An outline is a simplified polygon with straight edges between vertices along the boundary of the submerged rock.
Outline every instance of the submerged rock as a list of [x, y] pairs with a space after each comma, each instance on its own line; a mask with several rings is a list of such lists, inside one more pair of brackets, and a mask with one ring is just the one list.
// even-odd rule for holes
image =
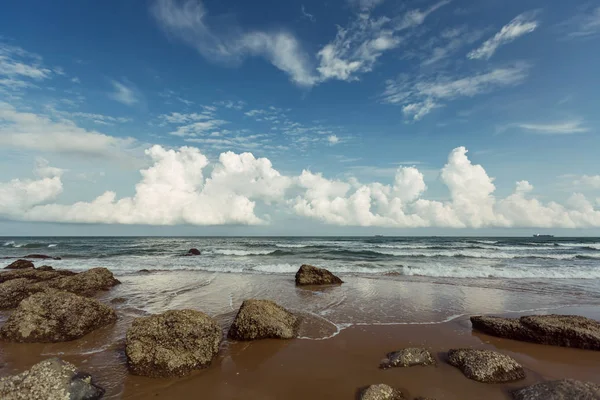
[[471, 318], [473, 328], [490, 335], [517, 340], [549, 345], [595, 350], [600, 350], [600, 322], [580, 316], [566, 315], [538, 315], [521, 317], [517, 319], [486, 316], [475, 316]]
[[516, 362], [513, 358], [491, 350], [463, 349], [453, 349], [448, 351], [448, 363], [460, 369], [467, 378], [485, 383], [498, 383], [514, 381], [526, 378], [525, 373], [521, 365]]
[[297, 286], [314, 285], [323, 285], [342, 284], [343, 282], [340, 278], [331, 273], [330, 271], [310, 265], [305, 264], [300, 267], [295, 276], [295, 281]]
[[40, 254], [30, 254], [25, 256], [24, 257], [24, 258], [29, 259], [44, 259], [61, 260], [61, 257], [56, 257]]
[[22, 259], [20, 259], [15, 261], [8, 265], [5, 269], [17, 269], [34, 268], [34, 264], [30, 261]]
[[42, 287], [32, 284], [36, 282], [25, 278], [20, 278], [7, 281], [0, 284], [0, 310], [12, 309], [18, 306], [20, 302], [33, 294], [44, 290]]
[[406, 348], [399, 351], [388, 353], [379, 368], [386, 369], [396, 367], [408, 367], [420, 365], [422, 366], [435, 365], [436, 362], [429, 351], [423, 348]]
[[9, 317], [0, 330], [0, 337], [5, 340], [17, 342], [59, 342], [73, 340], [81, 337], [94, 330], [114, 322], [117, 318], [114, 310], [96, 300], [83, 297], [72, 293], [53, 290], [34, 294], [22, 301], [17, 308]]
[[78, 371], [74, 365], [56, 358], [52, 358], [36, 364], [26, 371], [20, 374], [0, 379], [0, 398], [7, 400], [45, 399], [52, 400], [64, 399], [73, 400], [93, 400], [100, 399], [106, 391], [93, 383], [93, 379], [89, 374]]
[[571, 379], [565, 379], [539, 383], [513, 392], [514, 400], [600, 400], [600, 385], [589, 382], [584, 382]]
[[112, 287], [120, 283], [107, 268], [94, 268], [71, 276], [54, 279], [48, 282], [48, 286], [56, 289], [70, 292], [86, 296], [90, 296], [101, 290], [108, 290]]
[[126, 339], [126, 352], [129, 369], [133, 374], [154, 377], [182, 376], [193, 370], [207, 367], [218, 352], [222, 337], [222, 330], [216, 321], [201, 312], [193, 310], [173, 310], [161, 314], [136, 319], [127, 332]]
[[237, 314], [229, 331], [228, 335], [231, 339], [238, 340], [253, 340], [270, 338], [283, 339], [290, 339], [297, 336], [300, 320], [298, 317], [272, 301], [266, 300], [262, 300], [250, 299], [243, 302]]
[[364, 389], [360, 394], [360, 400], [404, 400], [406, 399], [402, 393], [398, 390], [388, 385], [384, 384], [374, 384], [376, 385], [371, 385]]
[[201, 255], [201, 251], [196, 248], [191, 248], [186, 254], [186, 256], [194, 256]]

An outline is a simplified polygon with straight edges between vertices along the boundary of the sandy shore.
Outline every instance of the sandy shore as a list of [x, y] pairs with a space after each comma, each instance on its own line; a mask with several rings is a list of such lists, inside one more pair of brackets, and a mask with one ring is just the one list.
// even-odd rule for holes
[[[536, 304], [542, 313], [579, 314], [600, 320], [600, 312], [593, 299], [589, 301], [568, 295], [562, 297], [539, 290], [504, 289], [487, 285], [461, 285], [456, 282], [413, 281], [352, 277], [341, 287], [314, 291], [294, 288], [290, 277], [223, 274], [176, 273], [154, 273], [118, 276], [123, 283], [99, 298], [108, 303], [119, 297], [121, 301], [111, 303], [117, 310], [120, 319], [115, 325], [102, 328], [76, 341], [51, 344], [0, 344], [0, 376], [15, 374], [48, 357], [59, 356], [93, 375], [100, 386], [107, 390], [106, 398], [141, 399], [191, 399], [195, 398], [224, 399], [355, 399], [357, 389], [368, 384], [383, 383], [398, 387], [411, 396], [426, 396], [438, 399], [508, 399], [510, 390], [549, 379], [572, 378], [600, 383], [600, 352], [545, 346], [495, 338], [472, 332], [467, 316], [482, 313], [516, 316], [526, 314]], [[226, 341], [210, 368], [176, 379], [151, 379], [128, 374], [124, 352], [124, 337], [127, 328], [135, 317], [170, 309], [189, 308], [201, 310], [216, 318], [226, 331], [242, 299], [252, 297], [271, 298], [307, 316], [300, 333], [307, 338], [286, 341], [266, 340], [246, 343]], [[483, 384], [465, 378], [460, 371], [445, 362], [445, 351], [456, 346], [495, 349], [514, 358], [526, 368], [527, 380], [508, 384]], [[427, 347], [439, 361], [437, 367], [417, 367], [382, 370], [377, 367], [386, 353], [410, 346]]]

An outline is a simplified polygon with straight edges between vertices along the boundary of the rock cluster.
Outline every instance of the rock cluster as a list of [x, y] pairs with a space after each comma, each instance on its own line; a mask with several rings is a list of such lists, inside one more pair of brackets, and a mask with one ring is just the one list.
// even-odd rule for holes
[[253, 340], [270, 338], [281, 339], [289, 339], [297, 337], [300, 320], [297, 316], [280, 306], [274, 302], [267, 300], [261, 300], [252, 299], [244, 301], [238, 312], [228, 333], [229, 338], [236, 340]]
[[467, 349], [451, 349], [448, 353], [448, 363], [460, 369], [467, 378], [485, 383], [496, 383], [516, 381], [525, 378], [525, 373], [522, 366], [510, 357], [494, 351], [489, 350]]
[[126, 339], [126, 353], [130, 371], [137, 375], [156, 377], [182, 376], [193, 370], [207, 367], [218, 352], [222, 337], [222, 331], [218, 323], [202, 312], [191, 310], [173, 310], [157, 315], [136, 319], [127, 332]]
[[423, 348], [406, 348], [399, 351], [388, 353], [379, 368], [386, 369], [396, 367], [408, 367], [421, 365], [422, 366], [435, 365], [435, 361], [430, 352]]
[[490, 335], [511, 339], [542, 344], [596, 350], [600, 350], [600, 322], [579, 316], [565, 315], [535, 315], [533, 316], [525, 316], [517, 319], [486, 316], [477, 316], [471, 317], [473, 328]]
[[4, 340], [18, 342], [59, 342], [77, 339], [96, 329], [115, 322], [117, 317], [113, 309], [93, 299], [86, 298], [72, 293], [50, 289], [44, 292], [36, 293], [23, 300], [0, 329], [0, 337]]
[[320, 268], [310, 265], [305, 264], [300, 267], [295, 276], [295, 282], [297, 286], [320, 285], [325, 285], [342, 284], [343, 282], [340, 278], [336, 276], [326, 269]]
[[10, 376], [0, 379], [0, 398], [7, 400], [52, 399], [87, 400], [94, 400], [99, 399], [104, 395], [104, 390], [93, 383], [92, 377], [88, 374], [78, 371], [74, 365], [56, 358], [40, 362], [21, 374]]

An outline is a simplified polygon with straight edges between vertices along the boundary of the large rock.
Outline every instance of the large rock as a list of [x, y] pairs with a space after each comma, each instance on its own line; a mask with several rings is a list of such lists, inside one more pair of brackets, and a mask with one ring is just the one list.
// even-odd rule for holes
[[388, 385], [384, 384], [374, 384], [376, 385], [371, 385], [364, 389], [360, 394], [360, 400], [405, 400], [404, 394], [398, 390]]
[[569, 379], [551, 381], [539, 383], [513, 392], [512, 395], [515, 400], [600, 400], [600, 385], [588, 382], [585, 382]]
[[525, 373], [521, 365], [510, 357], [494, 351], [488, 350], [466, 349], [453, 349], [448, 351], [448, 363], [460, 369], [467, 378], [481, 382], [488, 383], [498, 383], [515, 381], [525, 378]]
[[388, 353], [379, 368], [386, 369], [396, 367], [403, 367], [435, 365], [435, 361], [430, 352], [423, 348], [406, 348], [399, 351]]
[[295, 275], [295, 281], [297, 286], [316, 285], [323, 285], [342, 284], [343, 282], [340, 278], [331, 273], [330, 271], [310, 265], [302, 265]]
[[474, 329], [491, 335], [505, 338], [549, 345], [595, 350], [600, 350], [600, 322], [580, 316], [564, 315], [541, 315], [537, 316], [525, 316], [517, 319], [485, 316], [475, 316], [470, 318]]
[[0, 337], [5, 340], [17, 342], [59, 342], [77, 339], [96, 329], [116, 321], [116, 314], [113, 309], [93, 299], [86, 298], [72, 293], [53, 290], [34, 294], [20, 302], [19, 306], [9, 317], [0, 330]]
[[18, 306], [20, 302], [33, 294], [45, 290], [41, 286], [32, 284], [36, 282], [25, 278], [20, 278], [7, 281], [0, 284], [0, 310], [12, 309]]
[[17, 269], [34, 268], [34, 264], [30, 261], [21, 259], [15, 261], [8, 265], [5, 269]]
[[48, 281], [48, 286], [59, 290], [66, 291], [86, 296], [90, 296], [101, 290], [108, 290], [112, 287], [120, 283], [107, 268], [94, 268], [74, 275]]
[[94, 384], [92, 378], [89, 374], [78, 371], [74, 365], [56, 358], [52, 358], [36, 364], [26, 371], [20, 374], [0, 379], [0, 398], [6, 400], [28, 400], [32, 399], [59, 400], [94, 400], [99, 399], [104, 395], [104, 390]]
[[26, 278], [33, 282], [45, 281], [64, 276], [76, 275], [74, 272], [66, 270], [60, 270], [48, 269], [48, 266], [43, 266], [39, 268], [35, 268], [19, 269], [0, 272], [0, 283], [15, 279]]
[[201, 251], [196, 248], [191, 248], [186, 254], [186, 256], [194, 256], [201, 255]]
[[237, 314], [229, 331], [228, 335], [231, 339], [238, 340], [253, 340], [270, 338], [283, 339], [290, 339], [297, 336], [300, 322], [299, 318], [274, 302], [267, 300], [262, 300], [250, 299], [243, 302]]
[[162, 314], [135, 319], [126, 334], [126, 353], [130, 371], [137, 375], [156, 377], [182, 376], [193, 370], [207, 367], [218, 352], [222, 337], [222, 331], [218, 323], [202, 312], [191, 310], [172, 310]]

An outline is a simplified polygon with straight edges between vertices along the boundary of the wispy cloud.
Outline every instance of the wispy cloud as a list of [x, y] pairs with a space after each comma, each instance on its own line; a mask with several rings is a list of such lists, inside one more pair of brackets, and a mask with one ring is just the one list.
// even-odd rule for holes
[[585, 38], [600, 35], [600, 6], [593, 8], [588, 7], [583, 9], [576, 15], [569, 19], [560, 25], [568, 31], [567, 36], [570, 38]]
[[386, 0], [348, 0], [348, 3], [353, 7], [357, 7], [359, 10], [364, 11], [369, 11], [384, 2]]
[[582, 133], [588, 132], [589, 128], [586, 127], [581, 120], [568, 120], [570, 121], [565, 121], [550, 123], [524, 123], [516, 124], [517, 127], [530, 133], [550, 135], [560, 135]]
[[301, 5], [301, 12], [303, 17], [314, 23], [315, 21], [316, 23], [316, 18], [311, 14], [307, 12], [306, 13], [305, 6], [303, 5]]
[[535, 18], [537, 12], [528, 12], [519, 15], [516, 17], [506, 25], [502, 27], [500, 31], [491, 38], [486, 41], [478, 48], [468, 53], [467, 57], [470, 59], [490, 59], [499, 47], [509, 43], [524, 35], [531, 33], [538, 27], [539, 23]]
[[108, 95], [114, 100], [126, 105], [131, 106], [140, 102], [140, 96], [135, 88], [131, 85], [120, 82], [114, 80], [110, 80], [113, 87], [113, 91]]
[[520, 62], [510, 66], [495, 69], [482, 73], [460, 78], [449, 78], [443, 75], [431, 77], [421, 76], [415, 77], [403, 75], [396, 80], [387, 80], [386, 88], [381, 98], [384, 103], [402, 105], [404, 115], [418, 121], [436, 108], [442, 106], [442, 102], [464, 97], [472, 97], [504, 87], [513, 86], [522, 83], [527, 76], [529, 68], [527, 63]]
[[0, 42], [0, 91], [10, 95], [12, 97], [19, 94], [25, 89], [36, 87], [39, 82], [50, 78], [56, 73], [50, 69], [45, 67], [42, 62], [42, 58], [38, 55], [27, 51], [19, 47], [10, 45]]

